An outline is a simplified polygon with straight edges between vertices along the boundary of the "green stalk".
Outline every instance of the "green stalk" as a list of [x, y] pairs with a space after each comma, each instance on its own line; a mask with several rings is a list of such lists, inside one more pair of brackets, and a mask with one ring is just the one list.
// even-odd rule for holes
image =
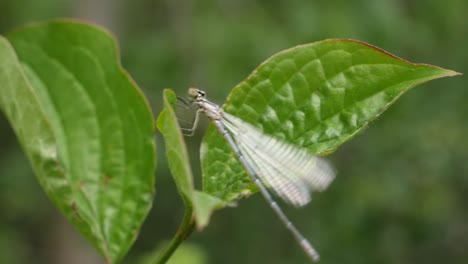
[[193, 207], [191, 203], [186, 199], [184, 199], [184, 203], [186, 208], [182, 222], [178, 230], [173, 238], [170, 243], [162, 253], [158, 255], [152, 263], [155, 264], [162, 264], [166, 263], [173, 254], [180, 244], [190, 236], [193, 231], [195, 226], [195, 222], [193, 218]]

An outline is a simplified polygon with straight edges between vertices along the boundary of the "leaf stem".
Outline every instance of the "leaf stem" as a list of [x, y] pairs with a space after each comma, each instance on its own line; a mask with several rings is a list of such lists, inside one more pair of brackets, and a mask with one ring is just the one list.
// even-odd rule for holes
[[185, 209], [184, 217], [180, 226], [178, 230], [173, 238], [170, 243], [162, 253], [160, 253], [152, 263], [155, 264], [161, 264], [166, 263], [173, 254], [180, 244], [190, 236], [193, 231], [195, 226], [195, 222], [193, 216], [193, 207], [191, 203], [186, 199], [184, 199]]

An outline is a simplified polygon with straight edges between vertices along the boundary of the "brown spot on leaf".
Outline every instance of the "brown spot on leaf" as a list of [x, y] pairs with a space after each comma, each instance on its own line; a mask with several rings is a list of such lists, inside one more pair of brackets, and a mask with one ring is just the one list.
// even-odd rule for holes
[[75, 202], [72, 202], [71, 207], [74, 213], [78, 219], [78, 220], [82, 221], [82, 219], [79, 213], [77, 206]]
[[111, 179], [111, 177], [110, 176], [106, 174], [104, 177], [104, 186], [107, 186], [109, 183]]
[[78, 181], [78, 186], [81, 191], [84, 191], [85, 187], [85, 184], [80, 181], [79, 183]]

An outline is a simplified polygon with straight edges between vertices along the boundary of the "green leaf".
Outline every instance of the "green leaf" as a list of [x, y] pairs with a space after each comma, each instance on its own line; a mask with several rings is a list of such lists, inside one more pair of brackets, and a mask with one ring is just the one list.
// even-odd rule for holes
[[193, 180], [191, 169], [189, 164], [189, 160], [185, 144], [172, 106], [176, 103], [176, 97], [173, 91], [165, 88], [163, 95], [164, 108], [158, 117], [157, 126], [164, 138], [167, 157], [169, 167], [172, 173], [178, 189], [182, 196], [184, 203], [190, 206], [192, 202]]
[[2, 40], [0, 76], [0, 106], [11, 123], [24, 150], [28, 156], [38, 179], [47, 194], [64, 215], [87, 237], [106, 259], [107, 263], [116, 263], [124, 256], [136, 238], [139, 229], [151, 206], [154, 190], [155, 150], [153, 117], [144, 96], [126, 72], [121, 68], [114, 38], [108, 32], [90, 25], [68, 21], [54, 21], [28, 26], [13, 33], [8, 36], [16, 52], [16, 56], [6, 41]]
[[228, 205], [226, 202], [216, 197], [206, 193], [199, 191], [194, 191], [192, 199], [193, 199], [193, 202], [196, 220], [197, 225], [197, 229], [200, 230], [204, 228], [209, 222], [209, 220], [214, 210], [223, 208]]
[[185, 204], [187, 213], [191, 215], [191, 211], [194, 210], [194, 215], [198, 229], [201, 229], [207, 225], [210, 216], [214, 209], [222, 207], [226, 204], [223, 201], [210, 195], [195, 191], [193, 184], [193, 177], [189, 163], [189, 159], [181, 130], [178, 124], [176, 116], [173, 110], [173, 106], [176, 101], [176, 96], [172, 90], [166, 89], [163, 94], [164, 108], [158, 117], [157, 126], [164, 137], [168, 163], [176, 184]]
[[164, 138], [168, 163], [177, 187], [182, 197], [185, 207], [184, 218], [171, 242], [151, 263], [166, 263], [178, 247], [192, 232], [195, 224], [199, 230], [206, 226], [213, 210], [224, 206], [225, 202], [215, 197], [195, 191], [193, 184], [193, 177], [189, 163], [189, 159], [185, 143], [173, 109], [177, 99], [173, 91], [166, 88], [163, 93], [164, 109], [160, 114], [157, 121], [157, 126]]
[[[284, 140], [292, 144], [309, 149], [313, 153], [324, 155], [333, 151], [339, 146], [357, 134], [386, 109], [401, 95], [409, 89], [424, 82], [443, 77], [459, 75], [456, 72], [429, 65], [411, 63], [368, 44], [351, 40], [326, 40], [319, 42], [295, 47], [276, 54], [259, 66], [249, 77], [234, 88], [223, 106], [224, 110], [252, 124], [265, 133]], [[245, 171], [223, 138], [211, 124], [204, 138], [201, 149], [204, 191], [226, 201], [237, 199], [256, 191]]]

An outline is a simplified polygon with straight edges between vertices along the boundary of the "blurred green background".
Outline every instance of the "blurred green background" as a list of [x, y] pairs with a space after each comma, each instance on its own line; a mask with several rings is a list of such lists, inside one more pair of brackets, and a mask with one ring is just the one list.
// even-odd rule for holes
[[[60, 17], [80, 18], [106, 27], [116, 35], [121, 48], [123, 65], [143, 89], [157, 115], [161, 109], [162, 89], [170, 87], [183, 96], [189, 86], [204, 88], [214, 102], [222, 103], [231, 89], [263, 61], [276, 52], [300, 44], [331, 38], [352, 38], [368, 42], [413, 62], [424, 62], [468, 73], [468, 0], [357, 0], [353, 1], [341, 0], [316, 1], [306, 0], [204, 0], [198, 1], [160, 0], [82, 0], [0, 0], [0, 35], [26, 23]], [[364, 132], [329, 156], [338, 171], [338, 177], [327, 192], [315, 196], [311, 205], [299, 210], [286, 207], [286, 212], [322, 254], [322, 264], [358, 263], [468, 263], [468, 88], [465, 76], [438, 80], [422, 85], [404, 95]], [[102, 259], [57, 211], [42, 191], [4, 115], [0, 113], [0, 263], [103, 263]], [[210, 225], [202, 232], [195, 232], [173, 258], [172, 263], [307, 263], [306, 257], [259, 194], [242, 201], [237, 208], [229, 208], [215, 213]], [[183, 206], [167, 168], [161, 136], [157, 133], [158, 159], [156, 195], [152, 211], [145, 222], [137, 241], [123, 263], [138, 263], [167, 242], [176, 231], [183, 214]], [[201, 130], [192, 138], [187, 139], [196, 175], [199, 179], [198, 148], [203, 134]]]

